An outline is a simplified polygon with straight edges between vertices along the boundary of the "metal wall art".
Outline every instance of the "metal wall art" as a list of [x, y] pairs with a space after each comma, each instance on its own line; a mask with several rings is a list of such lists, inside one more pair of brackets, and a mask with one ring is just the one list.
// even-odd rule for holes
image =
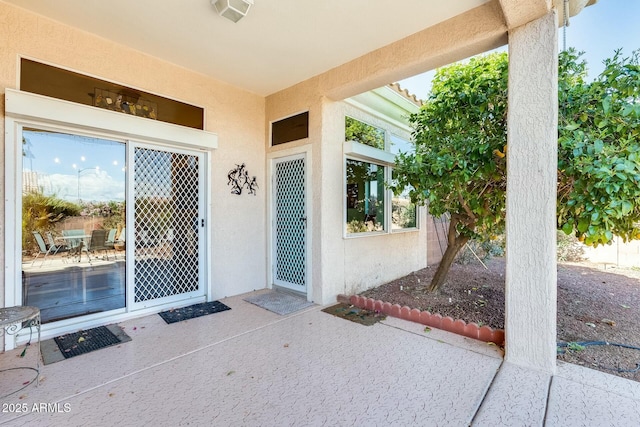
[[133, 97], [117, 93], [104, 89], [94, 88], [94, 106], [115, 111], [122, 112], [132, 115], [140, 116], [153, 119], [157, 119], [157, 112], [158, 108], [157, 103], [152, 102], [139, 97]]
[[258, 187], [256, 175], [251, 178], [250, 179], [244, 163], [240, 165], [236, 164], [236, 167], [228, 172], [228, 181], [227, 185], [231, 185], [232, 188], [231, 191], [232, 194], [241, 195], [244, 188], [248, 189], [248, 194], [257, 195], [256, 190]]

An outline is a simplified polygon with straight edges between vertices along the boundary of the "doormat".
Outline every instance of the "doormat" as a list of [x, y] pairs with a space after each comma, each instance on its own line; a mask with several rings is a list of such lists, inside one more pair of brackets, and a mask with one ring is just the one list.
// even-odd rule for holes
[[66, 359], [132, 340], [118, 325], [108, 325], [80, 331], [56, 337], [52, 339], [46, 340], [41, 343], [41, 350], [43, 361], [45, 365], [57, 362]]
[[362, 309], [348, 304], [341, 303], [339, 304], [322, 309], [322, 311], [344, 319], [352, 321], [366, 326], [370, 326], [386, 318], [384, 314]]
[[246, 298], [243, 300], [280, 315], [286, 315], [314, 305], [313, 303], [308, 301], [304, 298], [284, 292], [272, 291], [271, 292], [258, 294]]
[[231, 308], [218, 301], [212, 301], [214, 302], [201, 303], [177, 309], [170, 310], [158, 313], [167, 324], [174, 323], [207, 315], [224, 311], [231, 310]]

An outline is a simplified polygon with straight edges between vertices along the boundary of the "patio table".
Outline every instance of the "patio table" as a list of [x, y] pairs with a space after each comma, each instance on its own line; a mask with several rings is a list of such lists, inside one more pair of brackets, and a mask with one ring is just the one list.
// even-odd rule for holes
[[67, 245], [70, 249], [70, 255], [78, 256], [78, 262], [81, 262], [82, 258], [82, 250], [86, 250], [89, 245], [91, 235], [83, 234], [74, 234], [70, 235], [64, 235], [60, 237], [69, 243]]

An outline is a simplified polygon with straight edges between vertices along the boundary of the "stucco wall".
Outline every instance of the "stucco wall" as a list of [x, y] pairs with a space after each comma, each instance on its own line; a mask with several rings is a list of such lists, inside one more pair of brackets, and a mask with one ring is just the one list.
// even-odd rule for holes
[[594, 248], [584, 245], [585, 257], [588, 261], [598, 264], [598, 268], [608, 269], [613, 267], [636, 268], [640, 268], [640, 241], [636, 240], [625, 243], [621, 238], [615, 237], [610, 245], [605, 245]]
[[[212, 272], [213, 297], [217, 298], [266, 287], [265, 236], [265, 171], [264, 130], [265, 104], [264, 98], [122, 46], [0, 2], [0, 89], [2, 96], [0, 103], [0, 129], [4, 130], [4, 88], [18, 88], [18, 65], [20, 56], [27, 57], [200, 106], [205, 108], [205, 129], [219, 135], [219, 148], [212, 152], [212, 178], [209, 197], [212, 205], [212, 250], [208, 257]], [[260, 187], [257, 196], [238, 196], [230, 194], [226, 174], [237, 163], [246, 163], [249, 173], [257, 176]], [[4, 209], [3, 205], [0, 241], [4, 247]], [[5, 172], [3, 160], [1, 176], [3, 201]], [[0, 290], [0, 301], [4, 302], [4, 276]], [[4, 254], [7, 248], [3, 248], [1, 256], [4, 266]], [[4, 160], [4, 143], [0, 155]]]

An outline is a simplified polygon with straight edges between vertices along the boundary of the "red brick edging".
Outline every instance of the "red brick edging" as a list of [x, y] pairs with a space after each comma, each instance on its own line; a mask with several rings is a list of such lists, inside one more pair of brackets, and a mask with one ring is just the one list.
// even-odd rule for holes
[[347, 302], [359, 308], [380, 312], [386, 315], [418, 323], [471, 338], [494, 343], [500, 346], [504, 346], [504, 330], [500, 329], [495, 330], [488, 326], [479, 327], [476, 323], [467, 323], [461, 319], [455, 320], [450, 317], [443, 317], [438, 314], [432, 314], [427, 311], [421, 311], [417, 309], [412, 309], [406, 306], [402, 307], [397, 304], [393, 304], [356, 295], [349, 297], [340, 295], [338, 300], [342, 302]]

